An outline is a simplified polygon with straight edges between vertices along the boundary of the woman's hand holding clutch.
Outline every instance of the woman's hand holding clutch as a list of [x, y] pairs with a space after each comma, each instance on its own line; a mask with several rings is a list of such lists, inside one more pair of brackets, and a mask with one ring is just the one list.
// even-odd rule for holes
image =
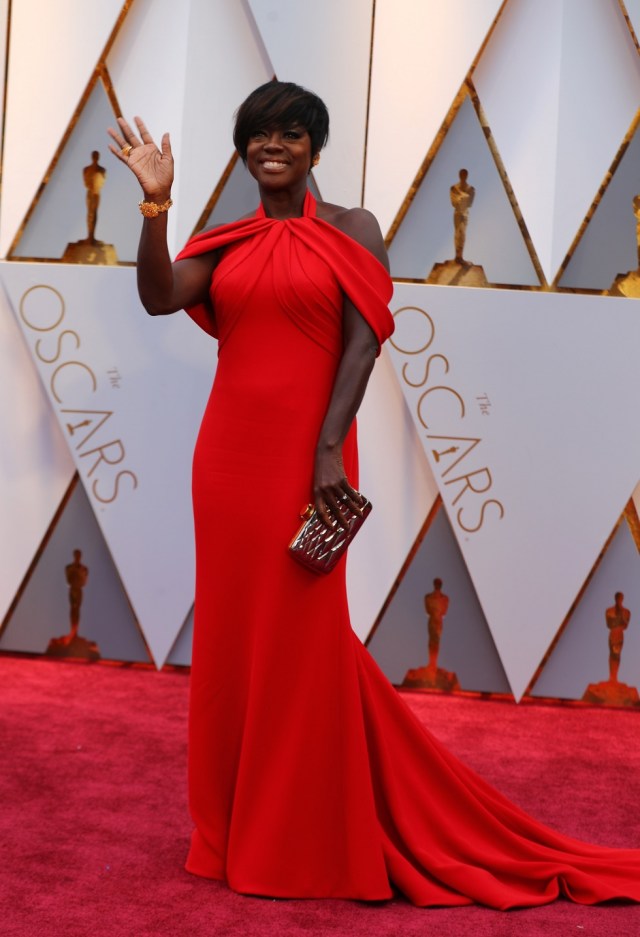
[[319, 518], [328, 528], [332, 528], [336, 522], [340, 528], [344, 529], [346, 525], [340, 507], [341, 502], [354, 514], [360, 514], [364, 498], [350, 484], [345, 474], [343, 463], [341, 446], [319, 447], [316, 452], [314, 486], [314, 503]]

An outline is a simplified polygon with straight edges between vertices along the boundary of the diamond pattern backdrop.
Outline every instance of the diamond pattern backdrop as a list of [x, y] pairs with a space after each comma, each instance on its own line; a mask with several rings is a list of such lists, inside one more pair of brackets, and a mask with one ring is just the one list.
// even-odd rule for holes
[[[46, 5], [34, 0], [0, 4], [0, 17], [9, 17], [0, 216], [1, 275], [7, 298], [0, 307], [0, 501], [3, 567], [0, 638], [20, 646], [20, 599], [37, 585], [37, 560], [76, 467], [117, 573], [112, 589], [124, 592], [155, 662], [187, 660], [193, 569], [188, 481], [191, 442], [215, 366], [215, 346], [178, 315], [172, 323], [148, 323], [136, 301], [132, 270], [47, 263], [82, 235], [84, 150], [99, 149], [107, 174], [97, 236], [113, 245], [121, 261], [130, 262], [139, 219], [126, 171], [109, 156], [100, 123], [120, 112], [143, 115], [155, 137], [170, 130], [178, 171], [170, 228], [171, 251], [176, 251], [203, 217], [244, 213], [252, 191], [239, 164], [230, 173], [232, 112], [252, 88], [273, 76], [306, 84], [325, 97], [332, 113], [332, 138], [313, 179], [325, 199], [372, 209], [388, 237], [397, 285], [394, 310], [406, 304], [429, 311], [447, 350], [433, 347], [408, 360], [386, 351], [381, 358], [361, 415], [362, 484], [377, 506], [368, 533], [353, 548], [348, 576], [355, 628], [363, 639], [375, 628], [388, 647], [403, 640], [404, 623], [387, 634], [410, 556], [439, 491], [479, 604], [478, 627], [491, 634], [500, 660], [484, 689], [525, 691], [563, 624], [568, 643], [578, 631], [565, 620], [639, 479], [640, 455], [635, 431], [637, 319], [635, 299], [567, 295], [563, 290], [606, 293], [616, 275], [635, 269], [637, 252], [632, 204], [640, 185], [632, 160], [640, 91], [637, 4], [596, 0], [390, 0], [314, 3], [309, 0], [112, 0], [94, 6], [75, 0]], [[119, 434], [102, 440], [101, 468], [131, 470], [138, 482], [126, 511], [96, 501], [95, 475], [70, 432], [55, 386], [77, 411], [119, 409]], [[448, 188], [468, 162], [477, 197], [469, 217], [467, 251], [491, 283], [521, 287], [516, 291], [426, 286], [431, 267], [454, 254]], [[447, 435], [415, 414], [453, 424], [459, 404], [441, 388], [451, 388], [463, 398], [467, 422], [459, 436], [488, 439], [485, 463], [476, 445], [462, 475], [442, 476], [424, 435]], [[488, 464], [504, 515], [476, 550], [456, 520], [460, 485], [479, 496]], [[30, 326], [20, 311], [26, 291], [49, 287], [68, 302], [65, 324]], [[548, 685], [561, 697], [563, 664]], [[126, 435], [127, 459], [115, 460]], [[433, 385], [440, 394], [415, 402]], [[77, 222], [62, 223], [73, 205]], [[479, 410], [483, 393], [492, 403]]]

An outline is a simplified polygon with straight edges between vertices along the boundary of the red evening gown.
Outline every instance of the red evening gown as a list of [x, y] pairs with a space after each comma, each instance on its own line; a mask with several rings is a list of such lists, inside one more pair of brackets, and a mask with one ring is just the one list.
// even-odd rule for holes
[[[382, 341], [391, 333], [390, 278], [372, 254], [315, 215], [315, 199], [307, 192], [303, 217], [282, 221], [266, 218], [261, 207], [255, 216], [194, 237], [179, 257], [222, 249], [211, 287], [211, 306], [188, 310], [199, 325], [219, 338], [219, 363], [194, 456], [193, 487], [197, 564], [189, 746], [189, 805], [195, 825], [186, 869], [201, 876], [224, 880], [237, 892], [276, 897], [327, 897], [380, 900], [400, 891], [417, 906], [480, 904], [502, 909], [546, 904], [561, 894], [587, 905], [616, 897], [640, 900], [640, 850], [613, 850], [577, 842], [537, 823], [456, 759], [417, 721], [351, 630], [346, 598], [344, 559], [329, 577], [316, 576], [293, 562], [286, 551], [302, 508], [311, 498], [314, 452], [341, 351], [341, 309], [344, 290]], [[358, 485], [355, 423], [344, 446], [345, 469], [352, 483]]]

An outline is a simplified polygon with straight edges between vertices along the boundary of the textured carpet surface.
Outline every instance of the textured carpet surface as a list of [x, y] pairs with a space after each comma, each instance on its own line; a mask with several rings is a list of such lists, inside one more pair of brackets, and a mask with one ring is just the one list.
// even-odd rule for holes
[[[194, 878], [182, 870], [190, 831], [185, 794], [185, 746], [188, 678], [182, 673], [0, 657], [0, 936], [5, 937], [220, 937], [225, 935], [367, 937], [406, 935], [521, 937], [640, 937], [640, 907], [619, 904], [585, 909], [563, 901], [539, 909], [502, 913], [480, 908], [419, 910], [398, 899], [378, 905], [344, 901], [275, 901], [237, 896], [220, 884]], [[537, 818], [579, 838], [611, 845], [640, 845], [640, 714], [633, 712], [507, 703], [406, 693], [405, 698], [423, 722], [459, 756]]]

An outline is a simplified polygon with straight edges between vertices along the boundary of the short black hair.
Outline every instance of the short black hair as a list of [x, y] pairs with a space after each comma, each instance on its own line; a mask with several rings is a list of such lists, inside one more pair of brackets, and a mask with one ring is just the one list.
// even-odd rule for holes
[[294, 83], [273, 80], [260, 86], [249, 95], [236, 111], [233, 142], [242, 160], [246, 162], [248, 142], [250, 137], [256, 130], [274, 128], [281, 129], [287, 126], [299, 125], [307, 131], [311, 139], [311, 151], [313, 157], [323, 148], [327, 141], [329, 133], [329, 115], [325, 104], [317, 95]]

